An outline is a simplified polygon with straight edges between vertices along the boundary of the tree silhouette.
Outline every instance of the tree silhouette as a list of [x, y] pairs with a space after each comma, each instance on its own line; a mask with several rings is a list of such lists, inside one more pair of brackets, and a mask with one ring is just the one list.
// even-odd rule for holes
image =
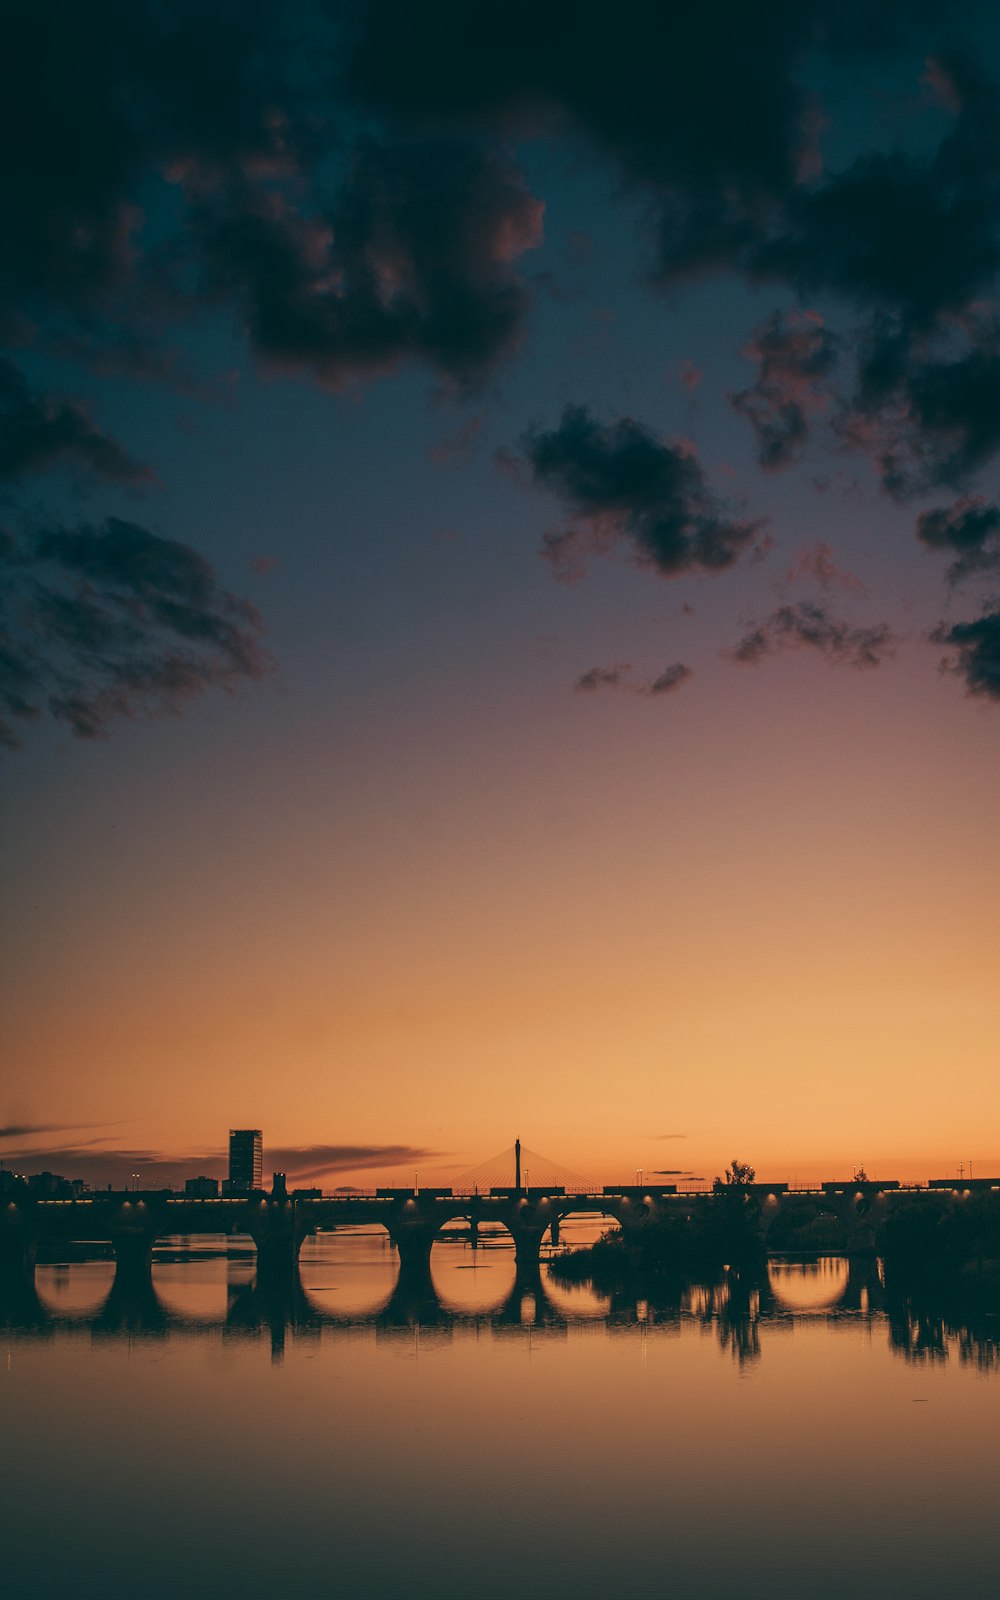
[[723, 1176], [716, 1176], [713, 1183], [713, 1193], [724, 1193], [734, 1188], [744, 1188], [754, 1183], [756, 1178], [755, 1168], [734, 1158], [726, 1169]]

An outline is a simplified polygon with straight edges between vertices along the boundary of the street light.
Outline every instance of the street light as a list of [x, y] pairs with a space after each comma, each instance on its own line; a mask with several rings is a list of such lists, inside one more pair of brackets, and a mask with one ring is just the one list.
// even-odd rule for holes
[[133, 1191], [137, 1191], [139, 1176], [140, 1176], [138, 1172], [132, 1172], [133, 1187]]

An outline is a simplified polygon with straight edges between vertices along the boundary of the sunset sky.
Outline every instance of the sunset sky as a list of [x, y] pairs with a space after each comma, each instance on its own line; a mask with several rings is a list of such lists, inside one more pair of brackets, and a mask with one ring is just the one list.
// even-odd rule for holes
[[229, 1126], [262, 1127], [266, 1165], [318, 1183], [446, 1182], [520, 1137], [569, 1169], [602, 1182], [667, 1169], [710, 1179], [735, 1154], [769, 1177], [902, 1176], [1000, 1172], [1000, 754], [1000, 31], [986, 6], [845, 3], [470, 7], [456, 0], [26, 3], [9, 7], [0, 61], [5, 251], [0, 266], [0, 694], [2, 898], [0, 1160], [101, 1182], [219, 1172]]

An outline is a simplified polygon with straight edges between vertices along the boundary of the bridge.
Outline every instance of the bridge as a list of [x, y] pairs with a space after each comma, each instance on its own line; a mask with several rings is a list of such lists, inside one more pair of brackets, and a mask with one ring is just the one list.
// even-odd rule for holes
[[474, 1248], [483, 1227], [504, 1228], [512, 1239], [518, 1273], [537, 1274], [544, 1239], [558, 1245], [561, 1224], [568, 1216], [591, 1215], [617, 1223], [628, 1237], [667, 1221], [696, 1222], [708, 1209], [737, 1201], [751, 1207], [752, 1229], [765, 1250], [780, 1219], [826, 1215], [839, 1219], [847, 1254], [877, 1253], [883, 1223], [901, 1203], [947, 1208], [962, 1204], [973, 1192], [1000, 1191], [1000, 1179], [967, 1180], [960, 1186], [941, 1179], [919, 1187], [888, 1181], [829, 1182], [812, 1189], [792, 1189], [786, 1184], [747, 1184], [721, 1195], [707, 1190], [679, 1192], [675, 1184], [575, 1185], [523, 1181], [519, 1160], [512, 1183], [431, 1188], [388, 1188], [330, 1195], [288, 1192], [278, 1174], [272, 1191], [220, 1198], [183, 1196], [167, 1191], [101, 1192], [71, 1198], [42, 1198], [11, 1190], [0, 1202], [0, 1281], [10, 1285], [31, 1279], [39, 1246], [101, 1241], [112, 1245], [118, 1279], [144, 1283], [149, 1278], [154, 1243], [169, 1237], [214, 1234], [249, 1236], [256, 1246], [258, 1278], [276, 1282], [293, 1275], [303, 1240], [314, 1232], [358, 1225], [382, 1226], [398, 1252], [401, 1275], [412, 1281], [428, 1279], [432, 1246], [449, 1224], [464, 1223]]

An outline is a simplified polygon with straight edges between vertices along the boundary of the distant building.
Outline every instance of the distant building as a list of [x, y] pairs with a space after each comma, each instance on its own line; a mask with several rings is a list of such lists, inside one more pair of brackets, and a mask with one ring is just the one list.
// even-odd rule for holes
[[196, 1177], [188, 1178], [185, 1182], [184, 1191], [186, 1196], [197, 1198], [219, 1198], [219, 1179], [201, 1175]]
[[227, 1189], [230, 1194], [243, 1194], [262, 1189], [262, 1132], [258, 1129], [229, 1129], [229, 1171]]
[[29, 1176], [27, 1180], [28, 1192], [40, 1198], [70, 1198], [74, 1194], [70, 1181], [61, 1175], [46, 1170]]

